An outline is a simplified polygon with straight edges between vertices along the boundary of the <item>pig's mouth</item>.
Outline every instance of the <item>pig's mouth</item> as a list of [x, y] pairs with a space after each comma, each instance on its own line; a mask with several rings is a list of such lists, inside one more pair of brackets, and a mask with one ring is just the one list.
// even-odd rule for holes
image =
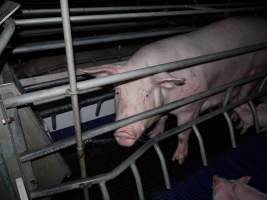
[[134, 145], [134, 144], [137, 140], [141, 134], [138, 134], [139, 131], [137, 131], [133, 129], [120, 129], [116, 131], [114, 135], [115, 138], [119, 145], [120, 144], [122, 146], [129, 147], [133, 145]]

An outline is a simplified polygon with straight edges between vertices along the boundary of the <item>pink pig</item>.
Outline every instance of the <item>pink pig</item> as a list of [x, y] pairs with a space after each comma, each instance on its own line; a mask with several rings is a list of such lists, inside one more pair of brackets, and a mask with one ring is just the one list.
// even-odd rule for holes
[[248, 185], [247, 184], [251, 178], [247, 176], [243, 177], [242, 177], [236, 180], [228, 180], [220, 177], [214, 176], [213, 179], [213, 200], [267, 200], [267, 195]]
[[[167, 72], [161, 73], [136, 80], [122, 83], [115, 86], [115, 95], [116, 118], [118, 120], [158, 107], [171, 102], [209, 89], [213, 87], [264, 71], [267, 63], [267, 50], [260, 51], [197, 66], [179, 71]], [[256, 17], [232, 17], [212, 24], [193, 32], [183, 35], [176, 36], [161, 40], [145, 46], [139, 50], [128, 60], [127, 64], [121, 65], [107, 65], [97, 68], [83, 70], [90, 74], [98, 76], [105, 76], [130, 71], [136, 69], [172, 62], [179, 60], [203, 55], [222, 51], [267, 41], [267, 22], [263, 19]], [[167, 116], [155, 116], [123, 127], [116, 130], [114, 135], [118, 143], [123, 146], [132, 146], [148, 127], [157, 122], [156, 127], [148, 134], [153, 137], [163, 132]], [[180, 125], [197, 118], [200, 112], [220, 104], [224, 98], [224, 93], [183, 107], [172, 111], [171, 113], [177, 116], [178, 124]], [[188, 152], [188, 141], [191, 130], [187, 130], [178, 136], [178, 146], [173, 156], [173, 160], [177, 160], [182, 164]], [[255, 84], [252, 84], [233, 90], [231, 102], [247, 95]]]

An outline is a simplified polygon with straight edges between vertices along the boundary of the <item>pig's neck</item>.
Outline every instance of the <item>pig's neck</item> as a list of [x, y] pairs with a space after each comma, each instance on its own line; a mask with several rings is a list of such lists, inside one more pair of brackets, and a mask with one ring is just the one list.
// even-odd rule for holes
[[185, 84], [183, 85], [177, 85], [173, 88], [169, 89], [162, 89], [162, 93], [164, 98], [164, 104], [165, 104], [184, 98], [188, 96], [193, 95], [206, 90], [207, 89], [207, 85], [205, 84], [204, 77], [201, 71], [196, 69], [197, 68], [193, 69], [193, 68], [189, 70], [187, 69], [174, 72], [171, 73], [171, 75], [181, 79], [181, 78], [185, 78]]

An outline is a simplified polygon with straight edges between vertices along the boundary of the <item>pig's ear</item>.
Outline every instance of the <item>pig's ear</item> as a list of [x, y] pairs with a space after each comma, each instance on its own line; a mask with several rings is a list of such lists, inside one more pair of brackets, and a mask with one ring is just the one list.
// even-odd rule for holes
[[153, 76], [153, 79], [154, 83], [155, 83], [161, 86], [161, 87], [169, 89], [174, 87], [178, 85], [182, 85], [185, 84], [185, 80], [187, 79], [183, 78], [179, 78], [175, 77], [168, 73], [164, 72], [163, 73], [157, 74]]
[[238, 180], [246, 184], [248, 184], [251, 179], [251, 177], [249, 176], [244, 176], [238, 179]]
[[112, 75], [118, 73], [118, 68], [113, 65], [103, 65], [103, 66], [91, 68], [83, 69], [79, 69], [77, 70], [83, 74], [87, 74], [98, 77], [104, 77], [102, 76]]

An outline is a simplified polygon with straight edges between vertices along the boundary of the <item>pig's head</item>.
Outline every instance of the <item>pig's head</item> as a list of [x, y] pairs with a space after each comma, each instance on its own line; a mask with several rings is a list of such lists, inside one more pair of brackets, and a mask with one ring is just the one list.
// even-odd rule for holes
[[240, 178], [236, 180], [227, 180], [227, 179], [216, 176], [214, 176], [213, 179], [213, 200], [238, 200], [238, 198], [236, 196], [235, 191], [234, 189], [236, 184], [243, 183], [247, 184], [249, 182], [250, 178], [249, 176], [245, 176]]
[[[131, 81], [121, 83], [115, 86], [115, 100], [116, 120], [124, 119], [131, 116], [163, 105], [166, 97], [166, 90], [170, 90], [177, 85], [184, 84], [185, 79], [178, 79], [172, 76], [168, 73], [163, 72], [159, 74]], [[132, 146], [136, 141], [148, 127], [158, 120], [160, 116], [155, 116], [150, 118], [139, 121], [120, 128], [116, 130], [114, 134], [115, 138], [120, 145], [125, 146]], [[108, 65], [99, 68], [84, 70], [83, 71], [90, 74], [98, 77], [101, 76], [113, 75], [119, 73], [125, 72], [130, 70], [125, 67]]]

